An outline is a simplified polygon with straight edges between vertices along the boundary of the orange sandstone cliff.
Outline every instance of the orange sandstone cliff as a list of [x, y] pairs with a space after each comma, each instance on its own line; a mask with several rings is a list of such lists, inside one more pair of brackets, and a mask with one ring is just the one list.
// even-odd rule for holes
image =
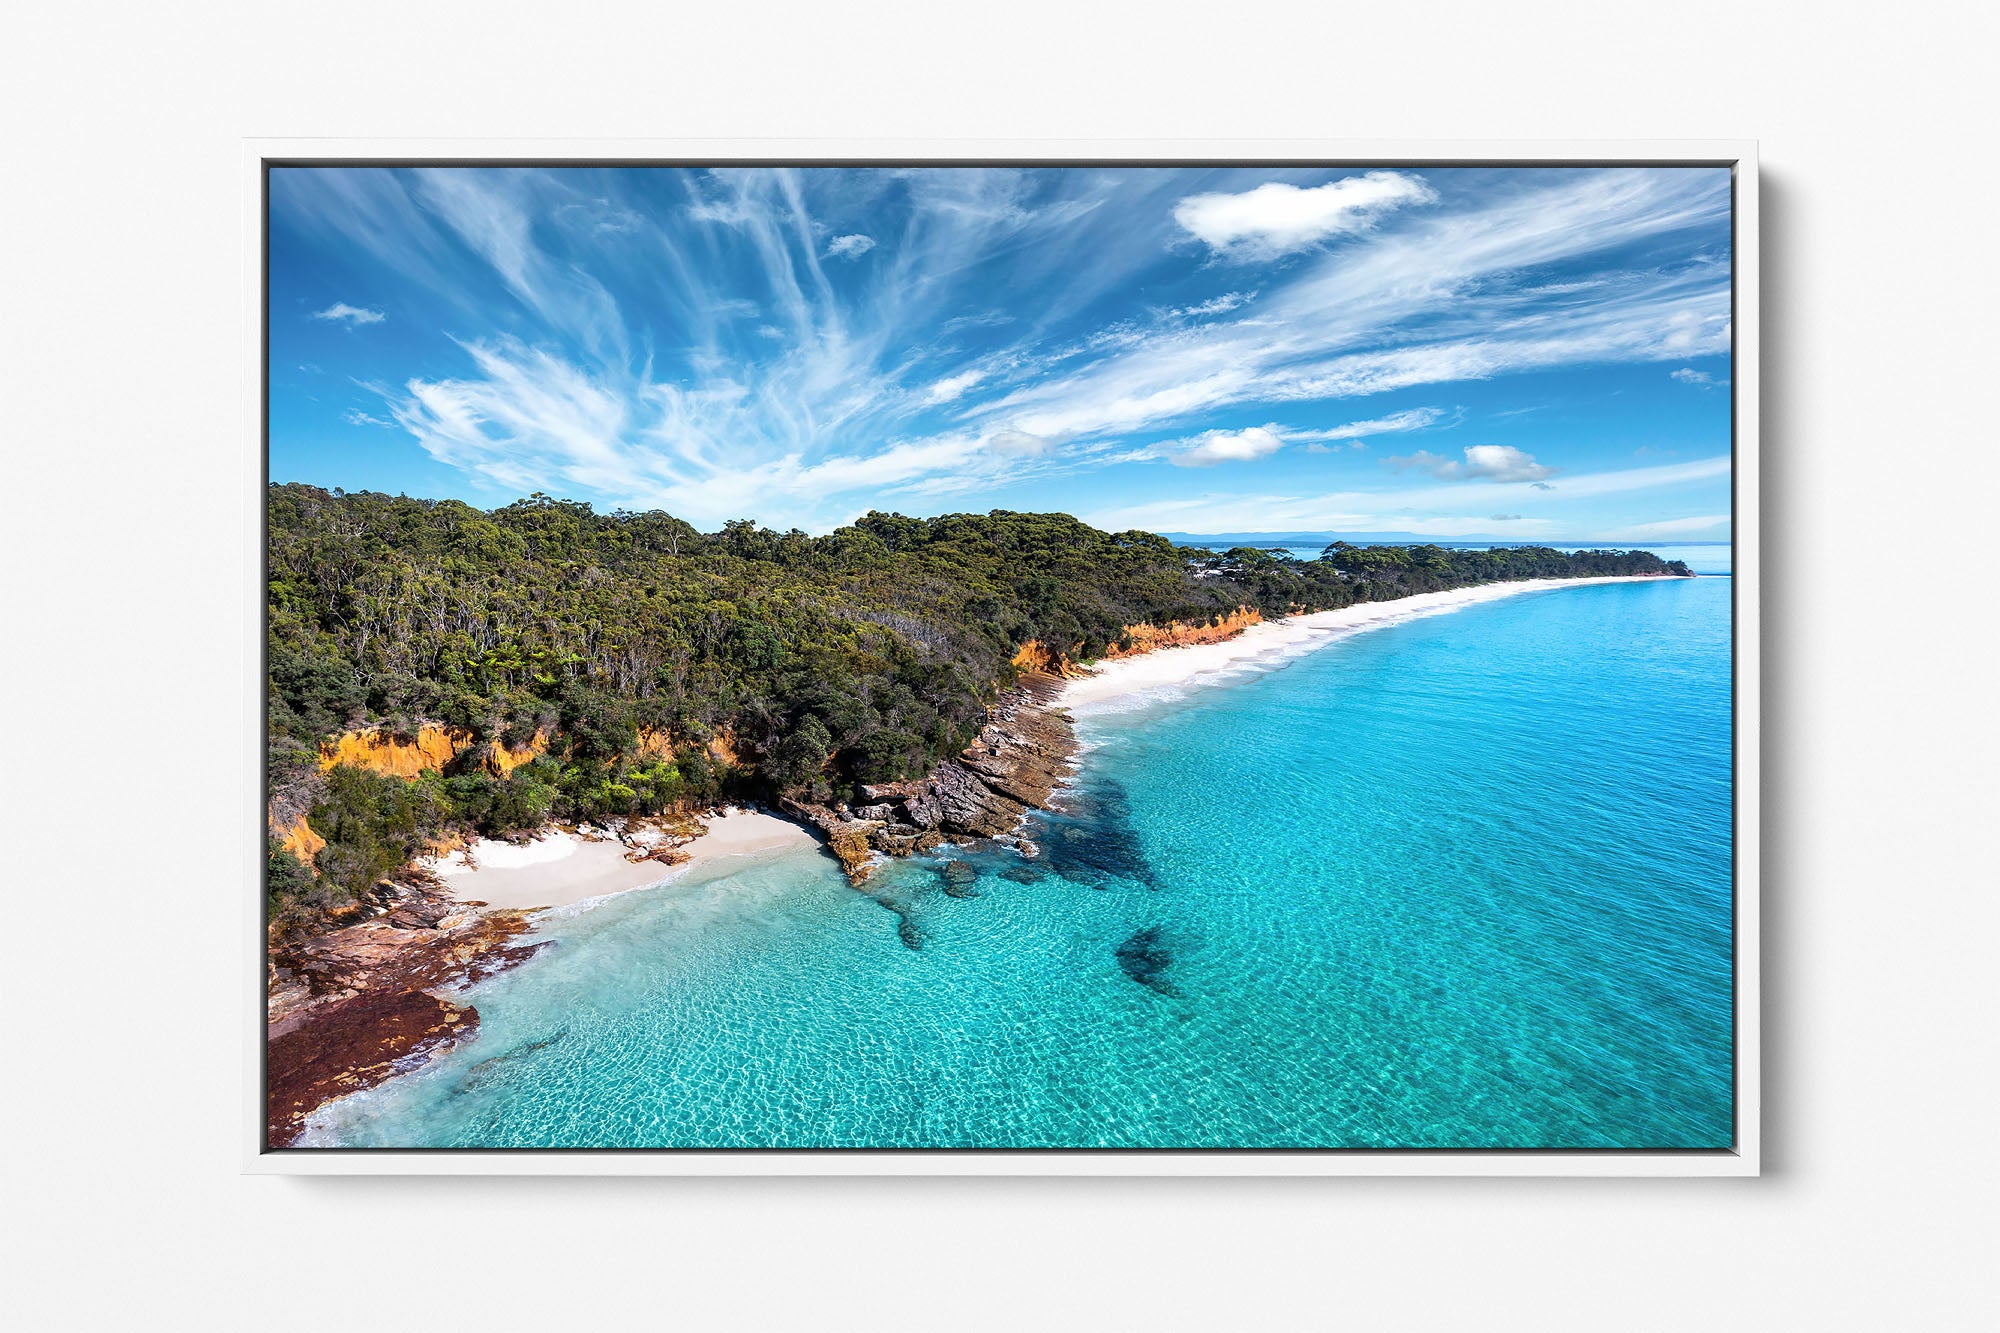
[[[1223, 641], [1234, 637], [1250, 626], [1263, 622], [1262, 614], [1253, 608], [1240, 606], [1233, 611], [1206, 621], [1174, 621], [1163, 627], [1143, 623], [1124, 626], [1122, 632], [1123, 647], [1115, 643], [1106, 650], [1104, 660], [1112, 660], [1141, 655], [1163, 648]], [[1024, 642], [1012, 660], [1014, 667], [1023, 672], [1075, 678], [1088, 673], [1064, 656], [1036, 640]]]
[[642, 727], [638, 731], [637, 742], [631, 758], [645, 762], [674, 760], [675, 752], [672, 735], [666, 731]]
[[1070, 678], [1079, 677], [1087, 673], [1068, 659], [1066, 655], [1055, 652], [1035, 639], [1023, 643], [1011, 661], [1022, 674], [1038, 674]]
[[287, 829], [272, 829], [283, 848], [308, 867], [313, 866], [313, 859], [317, 852], [325, 846], [325, 839], [311, 828], [305, 817], [301, 814]]
[[1121, 648], [1114, 643], [1104, 656], [1109, 660], [1146, 654], [1161, 648], [1217, 642], [1233, 638], [1244, 630], [1263, 621], [1262, 614], [1253, 608], [1239, 606], [1235, 611], [1206, 622], [1170, 622], [1165, 628], [1144, 624], [1127, 626], [1123, 632], [1130, 646]]
[[338, 765], [356, 766], [385, 776], [414, 777], [426, 771], [440, 771], [473, 743], [473, 735], [464, 729], [424, 723], [413, 735], [397, 735], [381, 729], [345, 733], [320, 743], [319, 768], [325, 772]]
[[488, 745], [480, 756], [479, 767], [496, 778], [506, 778], [516, 769], [547, 753], [550, 745], [550, 735], [545, 731], [537, 731], [526, 744], [518, 747], [510, 747], [497, 740]]

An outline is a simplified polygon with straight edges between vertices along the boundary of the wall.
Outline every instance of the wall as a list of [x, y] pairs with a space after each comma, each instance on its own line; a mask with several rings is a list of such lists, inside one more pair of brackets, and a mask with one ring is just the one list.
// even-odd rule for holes
[[[10, 836], [8, 1210], [16, 1224], [9, 1297], [23, 1327], [446, 1327], [1255, 1327], [1970, 1327], [1991, 1237], [1993, 856], [1968, 833], [1993, 810], [1990, 563], [1972, 545], [1993, 528], [1991, 174], [1976, 143], [1994, 21], [1974, 3], [1813, 9], [1697, 0], [1671, 7], [1451, 0], [1343, 9], [1320, 4], [940, 5], [353, 4], [33, 7], [11, 21], [4, 98], [8, 189], [7, 652], [18, 760], [1, 777]], [[248, 756], [246, 646], [231, 637], [254, 610], [242, 445], [241, 135], [787, 135], [1759, 137], [1767, 173], [1767, 1177], [1741, 1182], [292, 1180], [237, 1175], [241, 885]], [[233, 719], [177, 748], [174, 781], [137, 799], [115, 776], [126, 738], [201, 719]], [[118, 810], [115, 839], [94, 833], [102, 792]]]

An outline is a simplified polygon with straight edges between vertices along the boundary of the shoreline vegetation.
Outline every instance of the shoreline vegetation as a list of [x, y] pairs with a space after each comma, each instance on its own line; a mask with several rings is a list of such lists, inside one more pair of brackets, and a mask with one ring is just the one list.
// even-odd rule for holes
[[1073, 765], [1070, 711], [1304, 648], [1334, 633], [1538, 588], [1690, 573], [1647, 552], [1329, 545], [1316, 562], [1247, 547], [1211, 552], [1140, 532], [1104, 534], [1067, 516], [997, 512], [919, 520], [874, 513], [821, 539], [734, 523], [711, 535], [663, 514], [609, 514], [539, 496], [487, 514], [462, 504], [281, 485], [270, 496], [267, 1142], [287, 1146], [316, 1106], [407, 1071], [478, 1030], [478, 1010], [449, 996], [539, 952], [533, 912], [669, 881], [691, 862], [800, 849], [816, 834], [861, 892], [879, 862], [985, 838], [1038, 854], [1018, 830], [1029, 811], [1048, 807]]

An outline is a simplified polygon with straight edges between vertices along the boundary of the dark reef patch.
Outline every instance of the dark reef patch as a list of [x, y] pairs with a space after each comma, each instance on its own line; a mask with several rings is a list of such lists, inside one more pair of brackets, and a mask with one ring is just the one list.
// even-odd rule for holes
[[564, 1029], [544, 1039], [523, 1043], [507, 1051], [479, 1062], [469, 1069], [454, 1088], [454, 1093], [468, 1092], [503, 1080], [513, 1072], [513, 1063], [533, 1053], [554, 1045], [567, 1038], [568, 1030]]
[[893, 876], [878, 880], [872, 880], [857, 886], [868, 900], [896, 917], [898, 937], [904, 947], [914, 951], [922, 949], [925, 937], [916, 920], [916, 905], [936, 890], [935, 882], [926, 876], [914, 881], [905, 876]]
[[943, 891], [947, 896], [960, 899], [975, 898], [982, 896], [975, 886], [978, 875], [974, 867], [964, 861], [954, 859], [941, 863], [939, 870]]
[[1051, 869], [1065, 878], [1092, 888], [1105, 888], [1115, 881], [1135, 882], [1153, 890], [1157, 884], [1132, 821], [1129, 800], [1122, 785], [1112, 779], [1099, 779], [1076, 791], [1067, 813], [1050, 817], [1050, 834], [1041, 846]]
[[1135, 933], [1116, 949], [1116, 957], [1121, 969], [1134, 981], [1163, 995], [1178, 997], [1179, 993], [1165, 978], [1164, 974], [1173, 962], [1173, 956], [1161, 941], [1161, 930], [1150, 926]]

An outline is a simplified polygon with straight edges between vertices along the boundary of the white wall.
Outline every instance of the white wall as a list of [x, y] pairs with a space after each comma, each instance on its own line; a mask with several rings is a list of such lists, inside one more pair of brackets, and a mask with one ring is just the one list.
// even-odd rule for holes
[[[1095, 6], [1027, 0], [952, 16], [933, 3], [757, 6], [340, 3], [42, 6], [13, 11], [5, 41], [5, 510], [8, 889], [8, 1302], [24, 1328], [147, 1327], [179, 1315], [212, 1327], [582, 1327], [640, 1321], [694, 1327], [1967, 1327], [1992, 1313], [1992, 1229], [1994, 860], [1992, 759], [1994, 267], [1990, 89], [1994, 23], [1974, 2], [1872, 8], [1417, 0], [1345, 11], [1325, 3]], [[1768, 1175], [1759, 1181], [864, 1182], [281, 1180], [238, 1176], [240, 889], [213, 849], [241, 841], [244, 739], [232, 725], [251, 686], [230, 648], [244, 606], [239, 137], [243, 135], [1758, 137], [1764, 146], [1766, 225]]]

